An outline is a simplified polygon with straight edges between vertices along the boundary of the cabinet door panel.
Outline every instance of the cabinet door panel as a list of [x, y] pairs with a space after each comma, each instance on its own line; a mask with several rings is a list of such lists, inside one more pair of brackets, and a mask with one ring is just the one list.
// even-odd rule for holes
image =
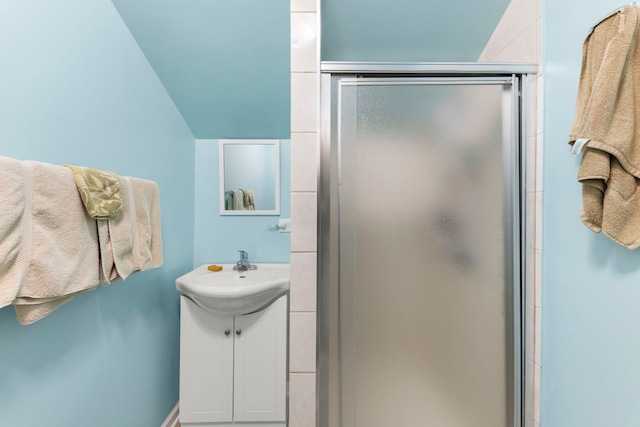
[[235, 338], [235, 362], [234, 421], [285, 421], [286, 399], [287, 323], [287, 297], [283, 296], [266, 309], [256, 313], [236, 317], [236, 331], [242, 331]]
[[181, 343], [180, 384], [180, 419], [181, 423], [194, 422], [231, 422], [233, 414], [233, 334], [225, 335], [226, 330], [233, 331], [233, 316], [221, 316], [205, 311], [183, 296], [181, 296]]

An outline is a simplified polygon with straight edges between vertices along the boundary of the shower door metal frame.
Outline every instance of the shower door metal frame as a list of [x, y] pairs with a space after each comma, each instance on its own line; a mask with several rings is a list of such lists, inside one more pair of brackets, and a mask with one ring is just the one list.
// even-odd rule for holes
[[510, 210], [505, 213], [505, 236], [513, 237], [505, 243], [505, 278], [511, 278], [513, 294], [512, 325], [513, 338], [511, 387], [513, 394], [513, 427], [529, 427], [533, 425], [533, 323], [533, 314], [526, 297], [533, 284], [526, 282], [527, 263], [526, 250], [532, 243], [527, 241], [525, 226], [529, 210], [527, 206], [526, 153], [525, 144], [532, 96], [528, 91], [537, 68], [536, 64], [486, 63], [387, 63], [365, 62], [322, 62], [320, 80], [320, 131], [318, 195], [318, 281], [317, 299], [318, 310], [317, 333], [316, 410], [316, 427], [349, 427], [336, 425], [329, 411], [330, 405], [340, 405], [339, 393], [330, 393], [330, 379], [340, 374], [329, 365], [338, 358], [337, 337], [332, 337], [331, 331], [339, 328], [339, 311], [336, 302], [339, 298], [339, 253], [332, 248], [339, 248], [339, 219], [330, 206], [338, 201], [338, 186], [332, 183], [331, 148], [336, 129], [332, 129], [332, 116], [336, 101], [334, 80], [345, 78], [375, 77], [384, 79], [411, 77], [453, 79], [486, 77], [510, 79], [513, 85], [512, 144], [506, 149], [503, 161], [505, 206]]

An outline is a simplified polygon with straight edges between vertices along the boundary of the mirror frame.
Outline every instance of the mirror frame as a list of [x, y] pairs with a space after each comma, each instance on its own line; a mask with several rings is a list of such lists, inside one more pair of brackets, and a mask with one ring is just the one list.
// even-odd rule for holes
[[[280, 215], [280, 140], [257, 139], [253, 140], [249, 139], [219, 139], [219, 199], [220, 215], [230, 216], [263, 215]], [[275, 174], [274, 178], [275, 192], [275, 209], [271, 210], [225, 210], [225, 164], [224, 150], [226, 146], [233, 146], [235, 145], [270, 145], [274, 146], [274, 168]]]

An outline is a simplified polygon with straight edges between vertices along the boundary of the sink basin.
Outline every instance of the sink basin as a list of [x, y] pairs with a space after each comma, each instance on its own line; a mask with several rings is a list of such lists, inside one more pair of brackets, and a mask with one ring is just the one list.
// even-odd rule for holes
[[218, 314], [248, 314], [262, 309], [289, 290], [290, 274], [289, 264], [283, 264], [261, 263], [256, 265], [258, 269], [241, 272], [232, 270], [235, 264], [222, 264], [222, 270], [217, 272], [207, 270], [208, 264], [203, 265], [176, 279], [176, 289], [200, 307]]

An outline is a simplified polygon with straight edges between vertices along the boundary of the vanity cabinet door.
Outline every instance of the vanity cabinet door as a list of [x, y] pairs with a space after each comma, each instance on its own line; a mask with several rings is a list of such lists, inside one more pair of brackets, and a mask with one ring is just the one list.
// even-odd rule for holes
[[190, 300], [181, 295], [181, 337], [180, 390], [180, 419], [181, 423], [232, 422], [233, 416], [233, 362], [234, 342], [233, 316], [220, 316], [199, 308]]
[[283, 296], [264, 310], [246, 315], [236, 316], [235, 323], [235, 362], [234, 421], [239, 422], [256, 421], [269, 422], [286, 420], [286, 380], [287, 358], [287, 296]]

